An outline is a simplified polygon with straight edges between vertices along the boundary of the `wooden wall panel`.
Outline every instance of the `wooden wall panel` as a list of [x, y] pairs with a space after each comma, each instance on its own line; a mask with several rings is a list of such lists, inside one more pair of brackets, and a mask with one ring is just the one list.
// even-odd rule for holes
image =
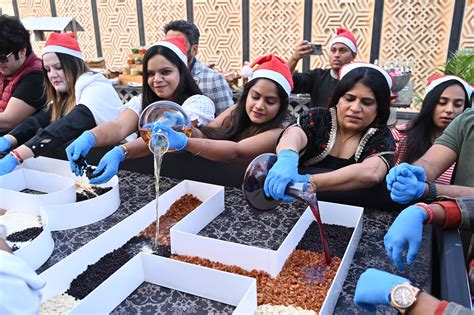
[[101, 40], [103, 53], [107, 66], [121, 67], [126, 63], [127, 57], [131, 52], [130, 49], [133, 46], [139, 46], [139, 36], [137, 14], [136, 1], [116, 0], [98, 0], [97, 5], [100, 27]]
[[199, 52], [197, 57], [206, 64], [211, 63], [215, 63], [218, 70], [224, 71], [232, 69], [241, 69], [242, 63], [242, 6], [240, 0], [230, 0], [226, 1], [218, 0], [194, 0], [194, 21], [199, 28], [201, 35]]
[[[296, 43], [302, 40], [303, 36], [304, 0], [250, 0], [250, 61], [264, 54], [273, 53], [286, 60], [291, 56]], [[301, 70], [301, 61], [298, 66]]]
[[90, 1], [64, 0], [56, 1], [56, 8], [58, 16], [65, 16], [74, 17], [79, 24], [84, 28], [84, 32], [77, 32], [77, 39], [80, 45], [81, 49], [85, 55], [86, 59], [92, 59], [97, 57], [97, 51], [95, 37], [95, 33], [92, 15], [92, 9]]
[[329, 67], [328, 51], [329, 51], [328, 43], [339, 27], [347, 28], [353, 32], [357, 42], [359, 52], [356, 60], [369, 61], [370, 55], [370, 50], [375, 0], [351, 0], [331, 1], [313, 0], [313, 6], [312, 41], [323, 45], [323, 55], [319, 56], [311, 57], [311, 68], [325, 68]]
[[466, 5], [464, 17], [463, 22], [463, 26], [461, 34], [460, 47], [463, 48], [474, 48], [474, 1], [470, 0], [471, 1], [466, 1]]
[[163, 26], [170, 21], [175, 20], [186, 20], [186, 0], [163, 0], [159, 1], [153, 0], [143, 0], [143, 13], [144, 17], [145, 39], [147, 45], [150, 45], [164, 38], [163, 30]]
[[414, 61], [413, 74], [416, 91], [421, 94], [427, 79], [441, 67], [446, 62], [454, 5], [454, 1], [447, 0], [431, 1], [424, 0], [418, 1], [392, 0], [388, 0], [384, 2], [384, 9], [380, 55], [381, 60], [401, 59]]

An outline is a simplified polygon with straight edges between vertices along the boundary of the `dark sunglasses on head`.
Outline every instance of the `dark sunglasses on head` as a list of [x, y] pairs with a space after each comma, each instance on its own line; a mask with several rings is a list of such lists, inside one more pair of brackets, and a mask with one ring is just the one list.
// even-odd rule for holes
[[10, 54], [4, 55], [0, 55], [0, 63], [6, 63], [8, 62], [8, 58], [14, 53], [12, 52], [8, 53]]

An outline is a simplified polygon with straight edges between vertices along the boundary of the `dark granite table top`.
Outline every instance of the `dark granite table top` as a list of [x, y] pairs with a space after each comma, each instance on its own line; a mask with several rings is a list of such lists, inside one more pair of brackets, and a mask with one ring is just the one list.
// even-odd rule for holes
[[[373, 267], [407, 277], [415, 284], [429, 291], [431, 286], [431, 228], [425, 228], [422, 246], [414, 264], [406, 269], [404, 273], [398, 273], [386, 254], [383, 245], [383, 237], [397, 214], [371, 209], [365, 209], [363, 221], [363, 233], [335, 309], [335, 314], [366, 314], [353, 304], [353, 296], [356, 283], [361, 273], [369, 267]], [[121, 204], [118, 210], [106, 219], [84, 227], [62, 231], [53, 232], [55, 247], [51, 257], [37, 272], [42, 272], [142, 207], [154, 199], [154, 180], [152, 176], [120, 170], [120, 190]], [[235, 188], [225, 188], [225, 210], [240, 211], [244, 214], [241, 221], [234, 223], [235, 231], [214, 231], [214, 233], [232, 233], [238, 230], [246, 237], [245, 243], [258, 245], [260, 247], [274, 248], [276, 243], [281, 241], [302, 212], [303, 204], [296, 202], [284, 205], [280, 211], [266, 214], [264, 218], [268, 223], [266, 227], [270, 226], [273, 231], [273, 236], [263, 235], [261, 225], [254, 217], [244, 203], [241, 191]], [[148, 284], [144, 284], [123, 303], [113, 311], [117, 314], [123, 314], [135, 311], [143, 311], [155, 313], [162, 309], [154, 305], [158, 296], [165, 300], [174, 299], [179, 307], [175, 308], [168, 306], [168, 310], [178, 310], [193, 314], [205, 312], [224, 313], [230, 312], [234, 308], [203, 299], [198, 300], [186, 298], [176, 292], [169, 292], [164, 296], [163, 289], [158, 286]], [[178, 180], [163, 177], [160, 182], [160, 190], [164, 192], [177, 184]], [[378, 311], [387, 314], [397, 314], [391, 307], [379, 307]]]

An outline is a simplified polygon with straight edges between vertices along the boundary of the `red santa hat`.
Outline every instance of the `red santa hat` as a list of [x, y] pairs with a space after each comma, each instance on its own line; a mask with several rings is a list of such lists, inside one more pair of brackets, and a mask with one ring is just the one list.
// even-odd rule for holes
[[432, 76], [431, 76], [427, 83], [426, 87], [425, 88], [425, 95], [427, 94], [434, 89], [434, 88], [442, 83], [452, 80], [458, 81], [463, 87], [466, 92], [469, 99], [470, 99], [472, 94], [474, 90], [474, 87], [462, 79], [458, 77], [453, 75], [448, 75], [436, 74]]
[[356, 40], [353, 33], [350, 31], [344, 28], [338, 28], [335, 35], [332, 38], [329, 42], [329, 49], [336, 43], [342, 43], [349, 47], [353, 53], [357, 53], [357, 45]]
[[42, 55], [53, 52], [56, 53], [61, 53], [70, 55], [83, 60], [85, 59], [82, 53], [78, 43], [75, 38], [75, 33], [54, 33], [53, 31], [46, 42], [45, 46], [42, 51]]
[[370, 63], [362, 62], [351, 62], [353, 63], [346, 64], [341, 67], [339, 71], [339, 80], [340, 80], [346, 75], [350, 72], [355, 69], [362, 68], [369, 68], [374, 69], [381, 73], [384, 77], [387, 82], [390, 89], [392, 88], [392, 78], [387, 71], [386, 71], [382, 68], [376, 65]]
[[174, 37], [170, 37], [156, 43], [151, 46], [161, 46], [166, 47], [172, 50], [183, 62], [187, 67], [188, 63], [187, 52], [186, 39], [182, 36], [178, 36]]
[[273, 54], [267, 54], [269, 55], [262, 56], [253, 61], [250, 65], [244, 65], [242, 72], [242, 76], [249, 78], [249, 81], [259, 78], [265, 78], [270, 79], [278, 83], [285, 91], [289, 96], [293, 87], [293, 81], [291, 72], [288, 65], [286, 61]]

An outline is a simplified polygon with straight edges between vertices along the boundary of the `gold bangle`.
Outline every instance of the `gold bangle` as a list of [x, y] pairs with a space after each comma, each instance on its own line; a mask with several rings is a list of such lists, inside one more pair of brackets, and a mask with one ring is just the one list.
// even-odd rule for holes
[[127, 159], [129, 155], [129, 151], [127, 147], [123, 144], [119, 146], [124, 152], [125, 158], [126, 159]]
[[196, 156], [199, 156], [201, 154], [204, 144], [204, 138], [201, 138], [201, 145], [199, 151], [196, 153], [192, 155]]

